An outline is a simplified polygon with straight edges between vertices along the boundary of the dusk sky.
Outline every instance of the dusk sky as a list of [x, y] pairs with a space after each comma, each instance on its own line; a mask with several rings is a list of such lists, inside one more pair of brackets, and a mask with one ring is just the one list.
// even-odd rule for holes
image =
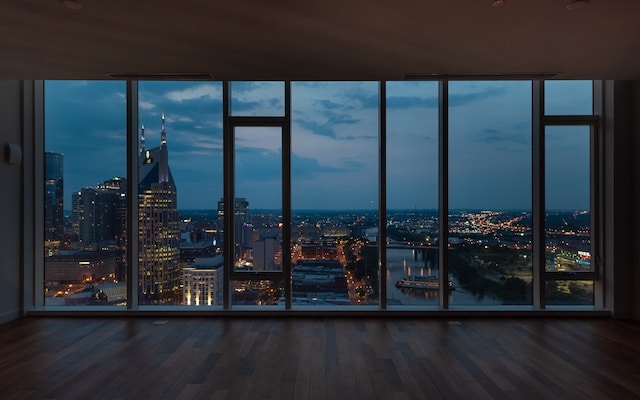
[[[292, 82], [292, 203], [294, 209], [377, 209], [379, 102], [377, 82]], [[531, 82], [485, 81], [486, 82], [450, 82], [450, 207], [474, 209], [531, 209]], [[169, 162], [178, 190], [178, 208], [183, 209], [215, 209], [222, 193], [222, 84], [218, 82], [139, 82], [139, 125], [145, 124], [146, 147], [156, 147], [160, 144], [161, 114], [165, 114]], [[126, 173], [125, 83], [120, 81], [47, 81], [45, 85], [45, 150], [64, 153], [64, 209], [70, 209], [71, 192]], [[437, 209], [438, 157], [437, 82], [388, 82], [387, 91], [387, 121], [388, 207], [392, 209]], [[281, 209], [281, 132], [279, 128], [240, 128], [236, 129], [236, 196], [248, 198], [251, 208]], [[589, 207], [588, 128], [555, 128], [547, 130], [547, 207], [560, 209], [585, 209]], [[269, 82], [244, 82], [232, 84], [232, 115], [283, 115], [283, 84]], [[548, 114], [585, 114], [591, 111], [591, 85], [586, 82], [553, 82], [546, 87]]]

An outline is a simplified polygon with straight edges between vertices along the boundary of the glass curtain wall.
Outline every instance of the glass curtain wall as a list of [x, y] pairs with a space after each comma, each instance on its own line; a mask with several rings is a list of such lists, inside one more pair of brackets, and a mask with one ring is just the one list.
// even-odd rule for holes
[[[547, 126], [545, 132], [545, 266], [545, 271], [576, 274], [594, 271], [591, 254], [591, 211], [590, 196], [591, 192], [590, 165], [590, 126]], [[548, 280], [546, 284], [546, 298], [548, 304], [593, 304], [593, 281], [564, 281]], [[547, 273], [547, 278], [553, 276]]]
[[449, 268], [455, 289], [452, 294], [451, 305], [532, 305], [532, 248], [531, 244], [532, 226], [531, 209], [532, 166], [532, 111], [531, 82], [526, 81], [449, 82]]
[[46, 81], [44, 91], [45, 110], [44, 197], [44, 305], [49, 306], [125, 306], [127, 299], [126, 253], [127, 247], [126, 227], [127, 223], [126, 154], [127, 146], [125, 81]]
[[[532, 206], [532, 81], [448, 81], [448, 130], [444, 133], [448, 143], [448, 277], [440, 280], [438, 214], [439, 186], [438, 82], [385, 82], [385, 110], [380, 109], [380, 82], [290, 82], [290, 99], [285, 99], [285, 82], [230, 82], [229, 99], [223, 99], [223, 82], [138, 82], [138, 105], [126, 105], [126, 84], [121, 81], [49, 81], [45, 82], [44, 198], [44, 304], [48, 306], [127, 305], [127, 284], [137, 285], [138, 304], [203, 307], [268, 305], [283, 310], [290, 294], [292, 309], [362, 305], [429, 308], [439, 306], [440, 282], [448, 281], [450, 307], [533, 305]], [[597, 144], [593, 114], [593, 83], [589, 81], [545, 81], [543, 126], [545, 263], [541, 278], [546, 291], [541, 305], [594, 305], [596, 295], [593, 232]], [[127, 238], [127, 107], [138, 107], [138, 238]], [[385, 301], [380, 301], [379, 230], [380, 146], [384, 146], [385, 161]], [[224, 102], [228, 101], [232, 162], [223, 167]], [[127, 241], [138, 239], [137, 277], [127, 277]], [[225, 207], [224, 183], [233, 178], [233, 206]], [[233, 210], [228, 236], [233, 242], [225, 246], [225, 210]], [[283, 238], [283, 224], [291, 212], [291, 242]], [[230, 276], [225, 276], [224, 249], [232, 249]], [[380, 142], [380, 111], [385, 111], [386, 142]]]
[[386, 92], [386, 167], [387, 181], [386, 194], [387, 206], [386, 237], [387, 274], [386, 285], [388, 306], [439, 306], [438, 221], [438, 111], [439, 103], [437, 82], [400, 81], [387, 83]]
[[139, 83], [138, 106], [139, 123], [138, 134], [138, 172], [139, 176], [138, 213], [138, 236], [139, 244], [138, 267], [138, 287], [139, 305], [154, 305], [222, 306], [223, 298], [223, 276], [222, 227], [218, 212], [218, 202], [222, 195], [223, 182], [222, 161], [222, 86], [220, 82], [146, 81]]
[[372, 305], [378, 303], [378, 251], [377, 246], [378, 194], [379, 98], [379, 82], [292, 82], [291, 90], [292, 136], [291, 140], [292, 254], [292, 285], [293, 307], [308, 306]]
[[588, 116], [593, 115], [593, 81], [587, 80], [550, 80], [544, 82], [544, 114], [547, 116]]
[[[275, 117], [285, 117], [284, 82], [253, 82], [235, 81], [230, 83], [230, 116], [234, 150], [234, 194], [233, 219], [234, 260], [232, 268], [234, 273], [230, 285], [232, 307], [245, 306], [264, 306], [284, 308], [284, 279], [265, 279], [264, 274], [283, 272], [282, 224], [283, 212], [283, 126], [272, 126]], [[219, 210], [223, 210], [224, 204], [220, 203]]]
[[[588, 124], [586, 117], [593, 115], [593, 81], [546, 81], [544, 85], [544, 112], [548, 123], [562, 123], [562, 125], [547, 125], [544, 130], [545, 188], [545, 300], [547, 305], [594, 305], [595, 284], [593, 280], [584, 279], [581, 275], [597, 273], [592, 252], [594, 248], [593, 238], [594, 214], [593, 193], [597, 188], [592, 187], [597, 171], [594, 165], [595, 127]], [[570, 122], [558, 122], [558, 118], [569, 118]]]
[[[278, 127], [236, 127], [234, 131], [235, 147], [235, 189], [236, 197], [234, 203], [234, 271], [248, 274], [270, 272], [282, 272], [282, 231], [281, 227], [282, 209], [282, 129]], [[232, 305], [285, 305], [280, 300], [284, 292], [282, 282], [264, 279], [232, 280]]]

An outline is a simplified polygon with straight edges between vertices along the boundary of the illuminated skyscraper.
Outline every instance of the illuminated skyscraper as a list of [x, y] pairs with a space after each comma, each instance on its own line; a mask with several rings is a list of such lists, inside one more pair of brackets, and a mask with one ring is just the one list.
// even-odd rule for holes
[[77, 219], [79, 245], [87, 250], [95, 250], [99, 247], [116, 242], [117, 238], [124, 235], [126, 210], [126, 179], [115, 177], [100, 184], [95, 188], [91, 187], [72, 193], [72, 220], [74, 226]]
[[45, 152], [44, 185], [44, 214], [45, 240], [58, 240], [62, 239], [64, 232], [63, 207], [63, 154], [52, 152]]
[[[244, 248], [252, 246], [249, 244], [252, 240], [250, 233], [254, 228], [249, 229], [248, 224], [250, 223], [249, 218], [249, 203], [246, 198], [235, 198], [234, 203], [234, 231], [236, 252], [242, 253]], [[224, 229], [224, 199], [221, 198], [218, 204], [218, 226]]]
[[[241, 226], [243, 224], [249, 222], [249, 203], [246, 198], [235, 198], [234, 205], [234, 221]], [[224, 200], [222, 197], [218, 203], [218, 219], [221, 223], [224, 218]]]
[[161, 143], [159, 147], [145, 149], [144, 126], [142, 127], [141, 146], [139, 161], [139, 194], [138, 198], [139, 226], [139, 283], [140, 303], [145, 304], [155, 303], [170, 304], [178, 304], [181, 300], [179, 258], [180, 231], [177, 203], [177, 191], [173, 177], [169, 168], [164, 113], [162, 119]]
[[78, 244], [80, 248], [89, 251], [94, 251], [108, 249], [116, 251], [117, 259], [116, 279], [120, 281], [125, 279], [126, 263], [126, 178], [115, 177], [99, 184], [95, 187], [88, 187], [72, 193], [72, 211], [71, 220], [74, 231], [78, 236]]

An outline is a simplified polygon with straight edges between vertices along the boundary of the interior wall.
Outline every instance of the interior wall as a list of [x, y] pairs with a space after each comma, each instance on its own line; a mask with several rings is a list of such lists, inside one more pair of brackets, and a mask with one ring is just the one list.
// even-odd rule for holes
[[633, 160], [633, 171], [632, 180], [629, 184], [633, 191], [632, 198], [633, 226], [632, 230], [633, 240], [634, 258], [632, 261], [632, 275], [633, 289], [630, 297], [633, 305], [633, 319], [640, 321], [640, 268], [638, 264], [640, 260], [640, 255], [638, 255], [638, 249], [640, 249], [640, 213], [638, 210], [638, 206], [640, 199], [640, 169], [640, 157], [636, 157], [640, 149], [640, 81], [632, 81], [632, 94], [631, 109], [632, 121], [631, 125], [632, 147], [632, 151], [635, 156]]
[[633, 81], [606, 81], [604, 88], [603, 150], [604, 154], [604, 225], [603, 229], [604, 249], [604, 275], [602, 279], [605, 295], [605, 307], [611, 311], [614, 318], [629, 319], [634, 318], [633, 287], [634, 254], [633, 247], [635, 243], [635, 204], [633, 200], [635, 169], [640, 168], [640, 164], [633, 157], [633, 143], [635, 139], [632, 133]]
[[7, 160], [5, 148], [7, 144], [14, 144], [22, 148], [23, 115], [22, 111], [23, 97], [22, 98], [23, 88], [21, 81], [0, 81], [0, 145], [0, 181], [3, 187], [0, 199], [0, 280], [2, 287], [0, 291], [0, 324], [19, 317], [21, 313], [21, 289], [22, 284], [21, 267], [21, 249], [22, 226], [21, 222], [22, 198], [22, 175], [21, 162], [10, 164]]

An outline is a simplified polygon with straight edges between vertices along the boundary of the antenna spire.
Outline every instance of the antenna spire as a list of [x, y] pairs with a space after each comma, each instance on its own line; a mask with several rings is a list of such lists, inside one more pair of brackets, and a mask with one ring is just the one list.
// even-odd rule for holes
[[143, 153], [144, 153], [145, 149], [145, 145], [144, 124], [142, 124], [141, 127], [141, 133], [140, 142], [141, 148], [140, 152]]
[[161, 144], [166, 144], [166, 140], [165, 121], [165, 116], [163, 111], [162, 114], [162, 120], [161, 139]]

